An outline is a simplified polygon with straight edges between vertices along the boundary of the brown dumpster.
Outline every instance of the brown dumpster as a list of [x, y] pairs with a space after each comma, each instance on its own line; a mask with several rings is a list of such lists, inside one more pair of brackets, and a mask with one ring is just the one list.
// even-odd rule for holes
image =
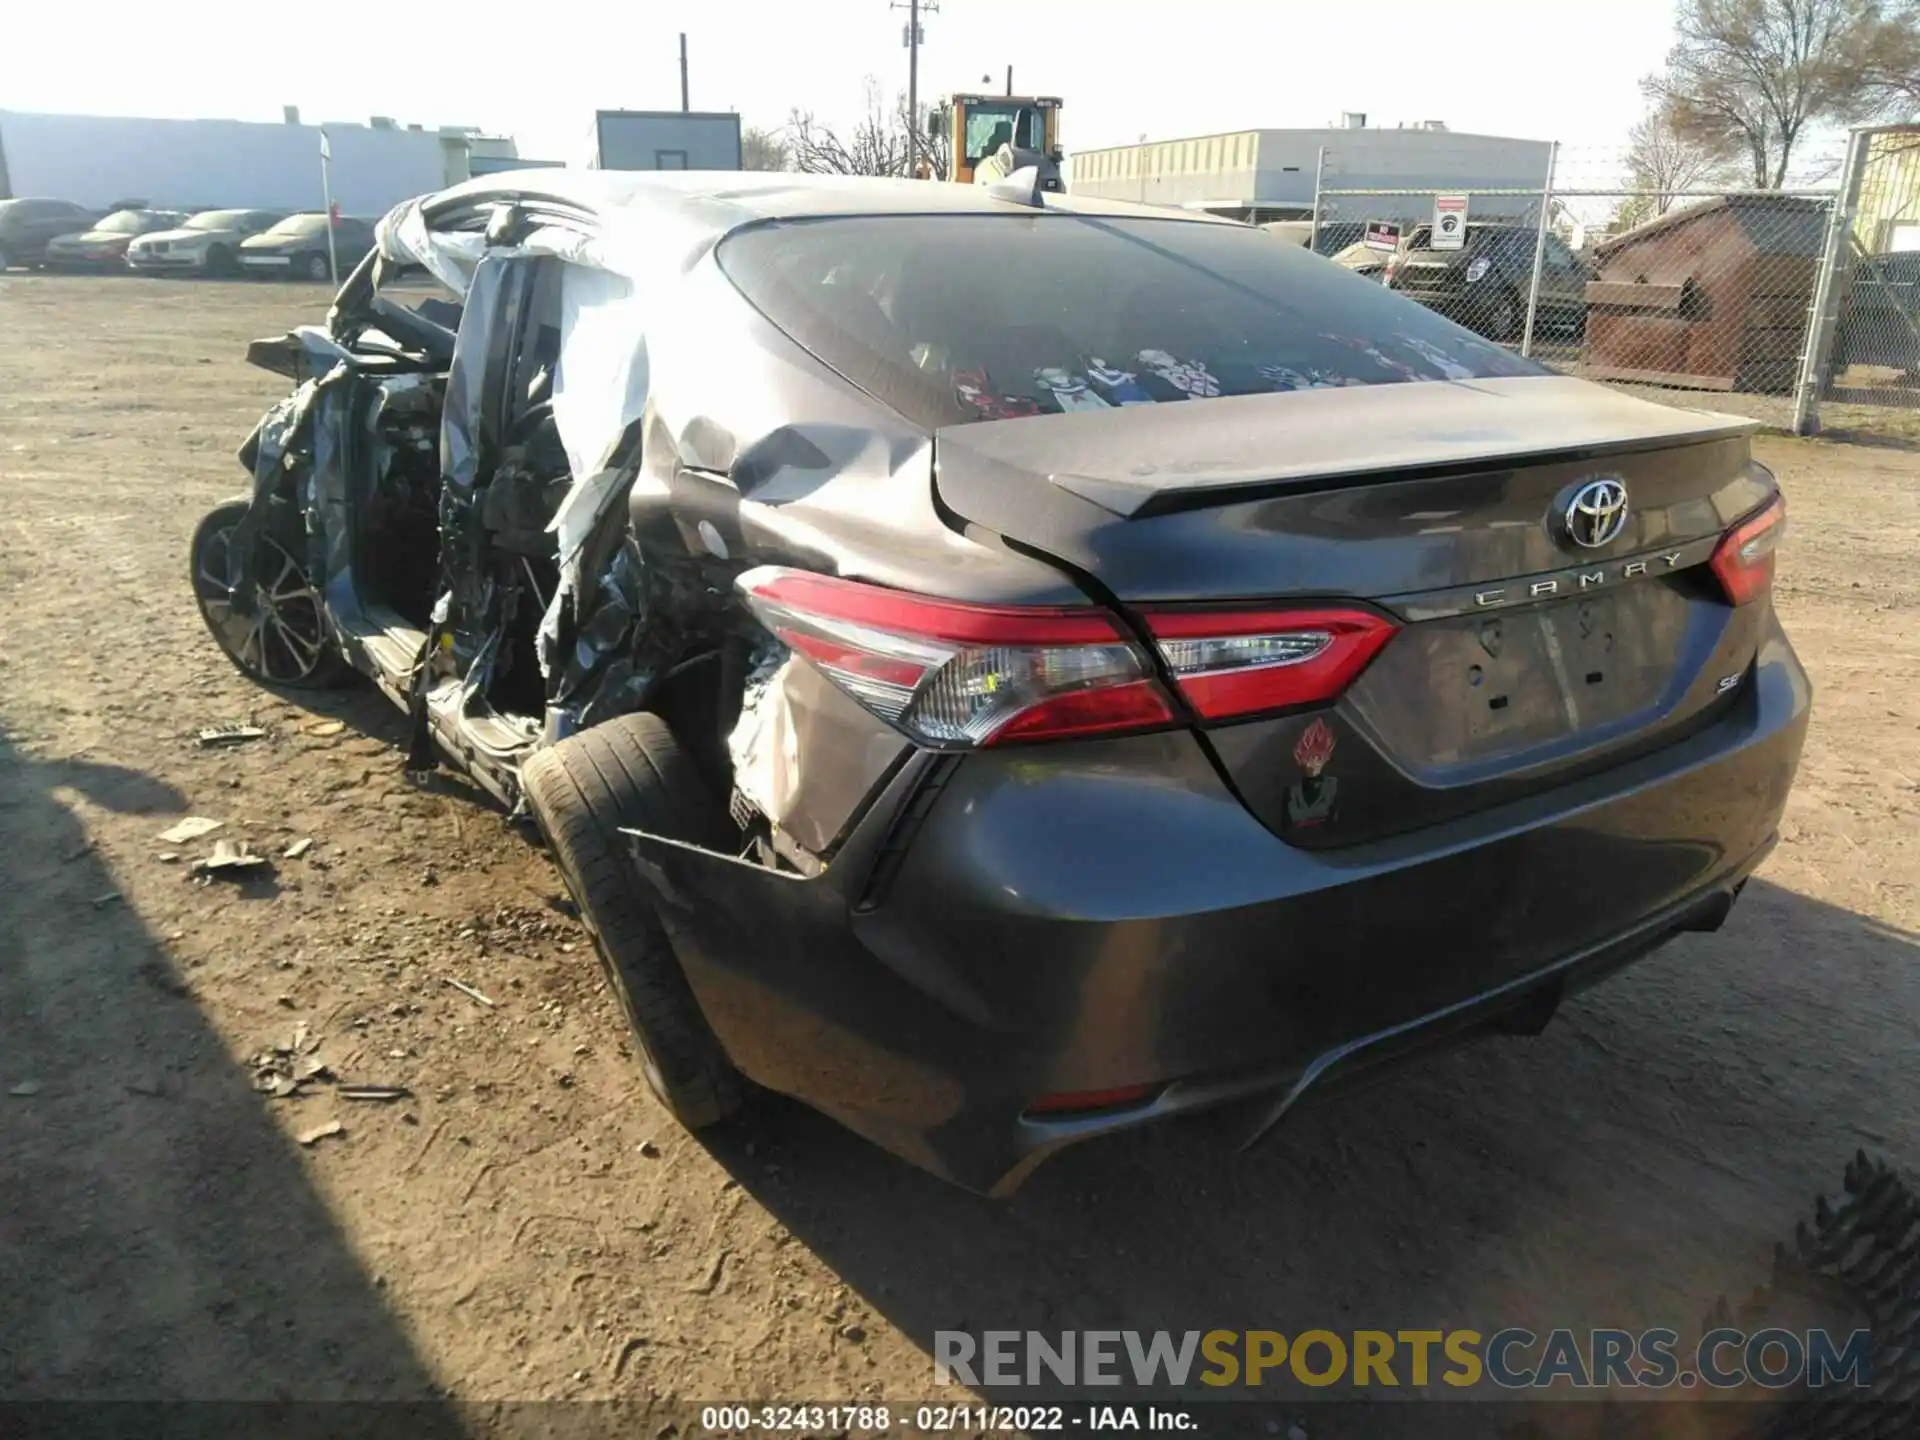
[[1720, 197], [1676, 211], [1595, 247], [1600, 276], [1588, 284], [1584, 372], [1590, 377], [1724, 391], [1779, 392], [1792, 389], [1799, 368], [1828, 216], [1824, 201], [1777, 195], [1747, 194]]

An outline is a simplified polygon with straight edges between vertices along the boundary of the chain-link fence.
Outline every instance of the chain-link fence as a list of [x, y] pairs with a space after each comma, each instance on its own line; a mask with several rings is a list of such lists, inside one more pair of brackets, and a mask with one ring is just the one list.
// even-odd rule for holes
[[1832, 277], [1818, 318], [1814, 374], [1809, 378], [1819, 421], [1830, 427], [1890, 433], [1920, 439], [1920, 125], [1857, 131], [1850, 146], [1839, 198], [1841, 221], [1835, 240]]
[[[1325, 152], [1314, 204], [1315, 248], [1486, 336], [1569, 373], [1638, 389], [1669, 403], [1741, 413], [1802, 434], [1821, 427], [1920, 434], [1920, 126], [1855, 132], [1846, 149], [1812, 147], [1790, 189], [1752, 190], [1735, 175], [1681, 167], [1656, 178], [1622, 152], [1577, 152], [1513, 145], [1503, 154], [1439, 147], [1421, 160], [1431, 175], [1460, 178], [1445, 186], [1381, 184], [1373, 155]], [[1530, 162], [1541, 179], [1522, 184]]]

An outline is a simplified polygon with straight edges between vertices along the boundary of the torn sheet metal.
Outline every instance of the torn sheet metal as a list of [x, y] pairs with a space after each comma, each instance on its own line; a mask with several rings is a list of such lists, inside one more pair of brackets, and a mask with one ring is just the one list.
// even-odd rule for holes
[[775, 644], [762, 655], [747, 675], [739, 718], [727, 739], [736, 790], [773, 824], [782, 827], [790, 816], [799, 787], [799, 741], [788, 693], [787, 677], [796, 663], [786, 646]]

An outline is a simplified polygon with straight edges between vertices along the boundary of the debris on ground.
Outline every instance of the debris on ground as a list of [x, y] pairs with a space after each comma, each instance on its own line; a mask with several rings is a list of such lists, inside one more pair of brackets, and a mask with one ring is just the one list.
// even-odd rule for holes
[[181, 844], [200, 838], [222, 827], [225, 822], [197, 816], [188, 816], [157, 836], [160, 841], [172, 844]]
[[109, 891], [92, 898], [90, 902], [95, 910], [103, 909], [108, 905], [123, 899], [122, 895], [117, 891]]
[[299, 1133], [296, 1137], [298, 1143], [306, 1147], [312, 1147], [325, 1138], [345, 1135], [345, 1129], [338, 1119], [333, 1119]]
[[153, 1098], [162, 1098], [165, 1094], [164, 1084], [160, 1079], [152, 1077], [142, 1077], [125, 1082], [124, 1088], [128, 1093]]
[[9, 1089], [8, 1095], [19, 1098], [30, 1098], [40, 1093], [41, 1087], [39, 1081], [25, 1080], [13, 1084]]
[[237, 843], [224, 839], [216, 842], [211, 855], [194, 862], [192, 873], [197, 875], [239, 878], [252, 871], [270, 869], [270, 860], [249, 850], [244, 841]]
[[328, 737], [340, 735], [346, 728], [343, 722], [335, 720], [321, 722], [307, 728], [306, 733], [318, 737]]
[[452, 977], [443, 977], [446, 983], [481, 1004], [489, 1008], [497, 1008], [498, 1002], [473, 987], [462, 982]]
[[340, 1098], [353, 1101], [390, 1102], [411, 1097], [411, 1091], [404, 1086], [373, 1084], [341, 1084], [336, 1091]]
[[231, 726], [205, 728], [198, 732], [197, 743], [204, 748], [235, 746], [265, 737], [267, 732], [261, 727], [249, 725], [235, 725]]
[[305, 855], [311, 848], [314, 842], [311, 837], [303, 837], [294, 841], [283, 850], [281, 858], [290, 859], [297, 859]]
[[92, 841], [88, 841], [65, 853], [61, 857], [61, 863], [71, 863], [85, 857], [93, 851], [93, 845]]
[[328, 1063], [313, 1053], [321, 1043], [307, 1022], [301, 1021], [294, 1026], [287, 1040], [260, 1052], [251, 1058], [254, 1089], [275, 1098], [284, 1099], [298, 1098], [308, 1086], [334, 1081], [335, 1077]]
[[179, 852], [170, 851], [159, 853], [155, 858], [161, 863], [177, 863], [182, 857]]

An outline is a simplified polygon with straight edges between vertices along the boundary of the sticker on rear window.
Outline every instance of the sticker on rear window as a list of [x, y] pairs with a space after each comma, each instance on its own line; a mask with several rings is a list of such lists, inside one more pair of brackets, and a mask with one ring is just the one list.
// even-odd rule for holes
[[1104, 360], [1095, 357], [1089, 365], [1087, 374], [1091, 383], [1102, 391], [1112, 404], [1122, 406], [1152, 404], [1155, 400], [1139, 384], [1135, 373], [1108, 366]]
[[955, 371], [953, 379], [955, 393], [962, 401], [973, 408], [983, 419], [1014, 418], [1042, 413], [1040, 405], [1030, 397], [995, 393], [989, 374], [985, 370]]
[[1155, 349], [1140, 350], [1137, 359], [1143, 367], [1182, 395], [1191, 398], [1215, 398], [1221, 393], [1219, 380], [1209, 372], [1202, 362], [1195, 360], [1181, 362], [1168, 352]]
[[1034, 371], [1036, 381], [1050, 393], [1061, 412], [1110, 409], [1109, 402], [1091, 390], [1085, 377], [1063, 368], [1045, 367]]

